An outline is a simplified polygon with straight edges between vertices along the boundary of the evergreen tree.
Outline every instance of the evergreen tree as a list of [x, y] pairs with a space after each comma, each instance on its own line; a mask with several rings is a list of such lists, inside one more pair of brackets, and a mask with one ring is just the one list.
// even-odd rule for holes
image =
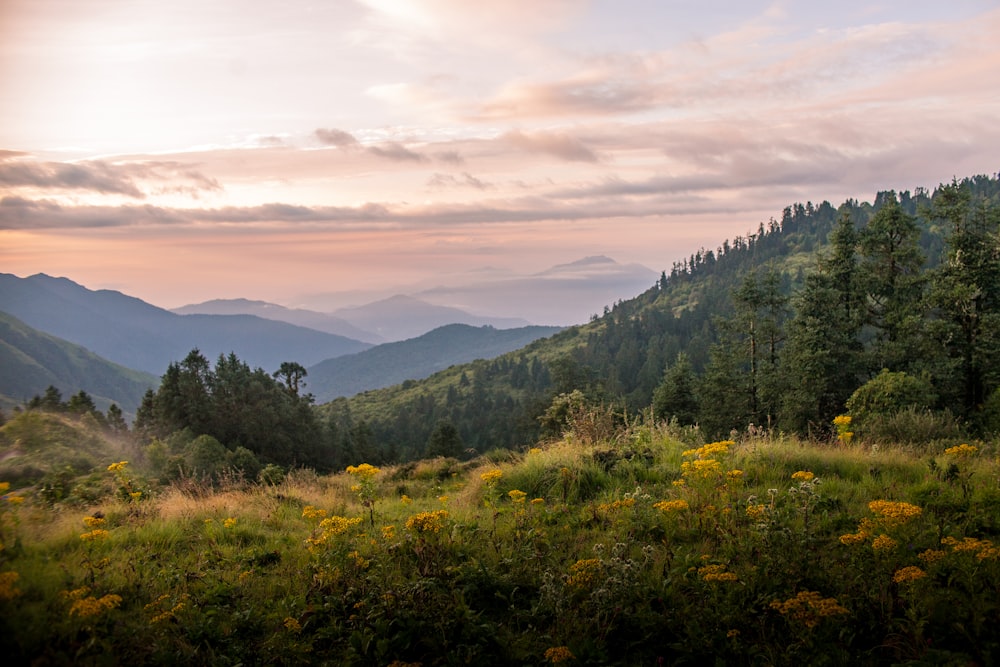
[[449, 419], [441, 419], [436, 424], [427, 442], [426, 453], [428, 457], [443, 457], [460, 458], [463, 452], [462, 440], [455, 425]]
[[984, 201], [973, 207], [969, 188], [954, 181], [939, 190], [934, 200], [934, 213], [951, 224], [945, 259], [934, 273], [930, 298], [941, 317], [935, 323], [935, 337], [946, 351], [953, 372], [950, 376], [951, 382], [939, 382], [943, 390], [950, 385], [959, 388], [960, 396], [949, 402], [959, 415], [971, 416], [984, 404], [990, 390], [997, 385], [1000, 361], [1000, 225], [996, 209], [989, 209]]
[[652, 405], [654, 417], [658, 419], [669, 421], [675, 418], [680, 425], [694, 425], [697, 421], [698, 409], [699, 405], [695, 392], [696, 378], [686, 353], [680, 352], [677, 356], [675, 363], [665, 369], [662, 382], [655, 390]]
[[919, 232], [914, 217], [905, 213], [901, 207], [894, 192], [880, 193], [876, 200], [877, 212], [860, 235], [861, 265], [861, 279], [868, 296], [870, 322], [876, 328], [876, 339], [873, 344], [873, 369], [907, 370], [910, 360], [919, 359], [920, 341], [925, 311], [923, 297], [924, 278], [921, 273], [924, 259], [918, 244]]

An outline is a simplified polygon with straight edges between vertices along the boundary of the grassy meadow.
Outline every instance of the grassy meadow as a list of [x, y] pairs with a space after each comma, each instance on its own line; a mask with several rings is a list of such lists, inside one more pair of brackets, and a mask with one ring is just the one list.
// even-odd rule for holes
[[48, 503], [37, 488], [3, 489], [0, 564], [0, 648], [7, 664], [386, 665], [575, 665], [994, 664], [1000, 660], [1000, 461], [995, 443], [945, 443], [905, 447], [852, 442], [843, 423], [839, 442], [810, 443], [763, 433], [704, 444], [695, 431], [638, 424], [598, 439], [579, 432], [521, 453], [497, 452], [466, 462], [438, 459], [391, 467], [356, 466], [330, 477], [299, 470], [269, 484], [232, 479], [211, 485], [188, 479], [162, 487], [144, 477], [140, 454], [107, 462], [86, 482], [87, 498]]

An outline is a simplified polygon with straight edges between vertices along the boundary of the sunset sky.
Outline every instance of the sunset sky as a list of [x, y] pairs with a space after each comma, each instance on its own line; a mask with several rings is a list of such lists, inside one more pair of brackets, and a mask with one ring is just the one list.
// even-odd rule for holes
[[2, 0], [0, 12], [0, 273], [64, 275], [91, 288], [114, 288], [167, 308], [214, 298], [246, 297], [302, 306], [318, 294], [344, 293], [344, 301], [405, 290], [414, 285], [459, 284], [488, 268], [497, 275], [531, 273], [594, 254], [668, 271], [675, 260], [755, 228], [793, 202], [871, 198], [878, 189], [911, 189], [1000, 169], [1000, 9], [996, 0], [843, 0], [839, 2], [730, 0], [328, 0]]

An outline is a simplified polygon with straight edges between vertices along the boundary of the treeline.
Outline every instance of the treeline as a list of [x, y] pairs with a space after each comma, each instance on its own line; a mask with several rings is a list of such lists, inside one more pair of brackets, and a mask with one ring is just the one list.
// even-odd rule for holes
[[[91, 396], [85, 390], [80, 390], [64, 402], [60, 390], [51, 384], [42, 395], [36, 395], [24, 404], [23, 408], [15, 408], [16, 413], [22, 410], [35, 410], [92, 419], [98, 426], [113, 433], [123, 434], [129, 431], [123, 412], [117, 404], [112, 403], [104, 413], [100, 410]], [[5, 418], [0, 411], [0, 427], [4, 424]]]
[[753, 232], [677, 263], [651, 289], [633, 299], [610, 305], [602, 316], [512, 354], [447, 371], [415, 385], [369, 392], [319, 408], [344, 434], [363, 422], [368, 461], [406, 460], [426, 455], [430, 434], [442, 420], [453, 424], [466, 450], [527, 446], [553, 426], [544, 414], [558, 396], [578, 390], [590, 402], [633, 414], [653, 407], [658, 418], [698, 425], [708, 439], [751, 425], [820, 437], [832, 433], [831, 419], [847, 410], [850, 396], [870, 382], [852, 406], [859, 415], [872, 412], [862, 401], [885, 404], [880, 414], [906, 409], [945, 431], [959, 429], [973, 437], [992, 429], [990, 399], [1000, 382], [997, 333], [1000, 315], [1000, 186], [996, 177], [978, 176], [938, 187], [932, 192], [879, 192], [873, 203], [796, 204]]

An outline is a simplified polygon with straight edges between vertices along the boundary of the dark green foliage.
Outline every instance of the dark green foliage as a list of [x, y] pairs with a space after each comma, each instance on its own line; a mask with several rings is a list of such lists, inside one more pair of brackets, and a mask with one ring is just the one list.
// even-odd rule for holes
[[696, 424], [699, 405], [695, 392], [695, 378], [693, 370], [687, 355], [682, 352], [677, 355], [675, 363], [667, 368], [664, 373], [663, 380], [654, 393], [652, 405], [654, 416], [658, 419], [669, 421], [675, 418], [681, 426]]
[[426, 452], [427, 457], [443, 457], [460, 458], [464, 452], [461, 438], [454, 424], [449, 419], [442, 419], [437, 423], [428, 440]]
[[277, 373], [285, 379], [284, 385], [262, 369], [252, 369], [233, 354], [220, 356], [213, 368], [197, 350], [193, 350], [181, 363], [170, 364], [158, 391], [147, 393], [137, 415], [136, 429], [147, 436], [163, 438], [179, 430], [187, 430], [196, 435], [210, 436], [229, 450], [245, 449], [261, 462], [286, 466], [301, 465], [327, 470], [333, 465], [331, 453], [323, 441], [321, 425], [312, 409], [310, 396], [300, 396], [297, 392], [301, 378], [294, 364]]
[[929, 378], [909, 375], [904, 372], [893, 372], [883, 369], [878, 375], [854, 391], [846, 403], [846, 407], [862, 428], [866, 422], [876, 418], [884, 418], [906, 409], [921, 410], [929, 409], [935, 402], [935, 393]]

